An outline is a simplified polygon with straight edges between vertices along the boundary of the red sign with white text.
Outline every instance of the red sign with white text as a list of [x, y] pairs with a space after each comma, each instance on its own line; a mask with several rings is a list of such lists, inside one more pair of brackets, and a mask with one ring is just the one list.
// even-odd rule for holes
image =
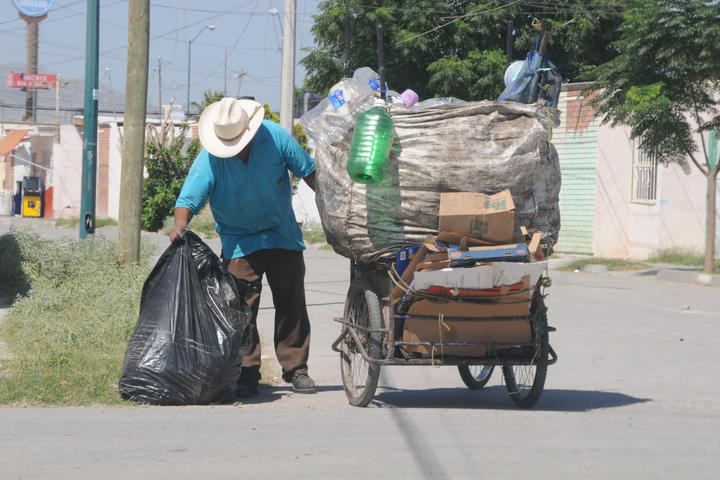
[[56, 89], [57, 75], [53, 74], [42, 74], [20, 73], [9, 73], [6, 82], [7, 87], [29, 88], [38, 89]]

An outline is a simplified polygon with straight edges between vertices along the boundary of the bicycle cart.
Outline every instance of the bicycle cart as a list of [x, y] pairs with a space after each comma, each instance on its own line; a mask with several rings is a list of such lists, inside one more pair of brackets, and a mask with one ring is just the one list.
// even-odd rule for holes
[[[351, 282], [346, 298], [343, 317], [334, 319], [341, 324], [341, 333], [332, 345], [333, 350], [340, 353], [342, 379], [346, 395], [351, 405], [363, 407], [369, 404], [375, 394], [381, 367], [393, 365], [456, 365], [462, 380], [469, 389], [480, 389], [487, 384], [496, 366], [502, 367], [503, 375], [509, 396], [518, 407], [530, 408], [537, 402], [543, 390], [548, 366], [557, 362], [557, 355], [549, 343], [549, 333], [556, 330], [548, 325], [543, 290], [549, 283], [548, 277], [542, 277], [525, 291], [529, 304], [529, 316], [473, 319], [469, 318], [455, 319], [444, 315], [426, 316], [398, 314], [390, 301], [392, 289], [398, 282], [393, 266], [379, 263], [364, 267], [353, 263], [351, 267]], [[489, 325], [527, 324], [527, 339], [502, 339], [502, 333], [486, 341], [465, 341], [461, 338], [450, 341], [408, 341], [403, 335], [404, 322], [417, 319], [437, 322], [441, 330], [445, 322], [480, 322]], [[446, 302], [458, 301], [447, 296]], [[431, 352], [422, 356], [418, 351]]]

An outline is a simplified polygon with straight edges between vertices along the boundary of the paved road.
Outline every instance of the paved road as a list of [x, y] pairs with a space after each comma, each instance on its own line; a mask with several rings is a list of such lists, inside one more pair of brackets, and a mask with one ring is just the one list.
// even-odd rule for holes
[[[482, 392], [465, 389], [454, 367], [384, 367], [375, 401], [364, 410], [347, 405], [339, 375], [339, 357], [329, 349], [339, 330], [332, 318], [340, 315], [348, 283], [348, 261], [328, 251], [310, 250], [306, 253], [308, 302], [313, 327], [310, 368], [320, 387], [317, 395], [296, 395], [281, 383], [264, 389], [256, 398], [241, 404], [197, 407], [55, 408], [0, 408], [0, 479], [257, 478], [464, 478], [715, 479], [720, 465], [720, 372], [720, 297], [718, 288], [662, 282], [651, 276], [631, 274], [593, 275], [553, 271], [548, 300], [550, 323], [558, 329], [550, 338], [560, 360], [549, 368], [545, 391], [534, 410], [517, 410], [505, 392], [498, 371]], [[263, 298], [260, 323], [267, 337], [273, 314], [268, 298]]]

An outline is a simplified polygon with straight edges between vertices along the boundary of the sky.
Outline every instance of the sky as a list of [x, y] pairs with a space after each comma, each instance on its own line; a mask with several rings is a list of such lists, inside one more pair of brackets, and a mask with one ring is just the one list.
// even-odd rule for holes
[[[156, 110], [160, 94], [165, 105], [173, 96], [176, 104], [186, 104], [188, 41], [201, 32], [192, 43], [192, 57], [190, 91], [190, 101], [201, 102], [205, 90], [227, 91], [228, 95], [248, 95], [278, 111], [280, 102], [281, 56], [284, 0], [152, 0], [151, 4], [148, 96], [149, 110]], [[79, 84], [84, 79], [87, 0], [56, 0], [53, 8], [39, 26], [38, 74], [61, 74], [61, 78]], [[128, 0], [100, 0], [99, 92], [101, 104], [122, 110], [126, 71], [128, 32]], [[5, 5], [0, 12], [0, 64], [26, 64], [26, 22], [20, 18], [12, 0], [1, 0]], [[296, 0], [297, 21], [296, 32], [296, 85], [301, 87], [305, 72], [297, 63], [305, 56], [301, 49], [312, 45], [311, 27], [319, 0]], [[45, 104], [50, 95], [40, 95], [38, 101]], [[161, 84], [157, 81], [160, 64]], [[214, 30], [204, 28], [213, 24]]]

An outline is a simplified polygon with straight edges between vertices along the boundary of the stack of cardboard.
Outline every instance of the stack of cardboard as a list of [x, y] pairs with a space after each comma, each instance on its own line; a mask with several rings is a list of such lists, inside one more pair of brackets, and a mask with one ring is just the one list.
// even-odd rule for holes
[[428, 236], [422, 245], [409, 248], [398, 253], [396, 266], [404, 284], [412, 286], [406, 293], [399, 285], [393, 289], [391, 296], [397, 312], [405, 318], [402, 330], [402, 339], [406, 342], [433, 342], [439, 345], [405, 345], [406, 351], [429, 355], [483, 356], [487, 354], [490, 346], [443, 346], [449, 342], [530, 342], [532, 338], [529, 313], [532, 291], [547, 266], [539, 249], [540, 234], [521, 229], [522, 237], [514, 237], [514, 204], [510, 192], [506, 190], [494, 195], [465, 192], [441, 194], [438, 236]]

